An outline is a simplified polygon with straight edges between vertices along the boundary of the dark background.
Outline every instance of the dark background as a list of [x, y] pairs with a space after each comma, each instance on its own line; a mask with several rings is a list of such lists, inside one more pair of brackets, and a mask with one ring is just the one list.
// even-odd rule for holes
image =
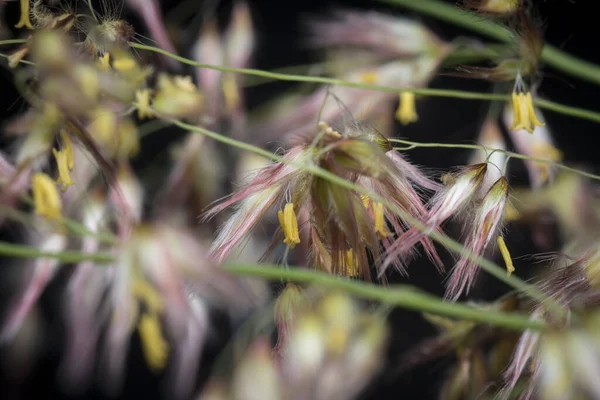
[[[398, 15], [410, 15], [422, 21], [443, 38], [448, 40], [471, 33], [433, 19], [371, 1], [282, 1], [254, 0], [251, 4], [259, 41], [252, 68], [270, 69], [315, 61], [315, 55], [304, 46], [305, 31], [303, 22], [312, 16], [326, 16], [339, 7], [382, 10]], [[396, 371], [397, 362], [403, 351], [436, 331], [417, 314], [400, 310], [392, 313], [389, 320], [393, 328], [392, 340], [385, 366], [379, 377], [365, 393], [365, 398], [435, 398], [452, 359], [436, 361], [400, 375]], [[549, 0], [535, 2], [546, 29], [546, 41], [590, 62], [600, 63], [598, 44], [600, 29], [594, 0]], [[398, 135], [419, 141], [433, 141], [454, 143], [474, 139], [487, 109], [486, 102], [431, 97], [419, 103], [419, 123], [398, 129]], [[48, 329], [38, 368], [18, 386], [4, 376], [0, 381], [0, 392], [12, 398], [66, 398], [54, 383], [54, 374], [62, 345], [62, 326], [57, 311], [57, 295], [63, 285], [58, 278], [40, 300], [44, 323]], [[547, 111], [544, 116], [567, 163], [585, 166], [593, 170], [598, 166], [598, 125], [588, 121], [572, 118]], [[595, 85], [566, 76], [550, 69], [545, 69], [543, 82], [539, 90], [541, 97], [584, 108], [600, 109], [600, 92]], [[138, 341], [134, 339], [126, 386], [122, 398], [155, 398], [160, 392], [160, 381], [146, 370], [140, 354]], [[411, 152], [411, 160], [419, 164], [442, 169], [465, 163], [467, 153], [457, 150], [418, 149]], [[0, 118], [2, 122], [26, 109], [24, 102], [20, 100], [12, 84], [11, 71], [0, 67]], [[409, 282], [437, 294], [443, 293], [442, 277], [427, 265], [411, 266]], [[206, 348], [201, 375], [206, 376], [212, 359], [226, 342], [232, 330], [216, 312], [214, 318], [220, 333]], [[432, 87], [482, 91], [491, 90], [488, 83], [444, 76], [433, 79]], [[250, 89], [248, 95], [250, 109], [291, 86], [287, 83], [274, 83]], [[164, 147], [165, 135], [155, 135], [146, 142], [140, 157], [133, 162], [137, 168], [145, 168]], [[539, 251], [528, 239], [526, 229], [511, 236], [513, 257]], [[505, 287], [484, 277], [475, 293], [476, 298], [491, 299], [504, 291]], [[183, 44], [193, 39], [203, 18], [191, 16], [184, 23], [193, 25], [189, 30], [184, 30]], [[18, 2], [7, 4], [4, 25], [13, 26], [17, 20]], [[231, 3], [223, 0], [218, 6], [219, 18], [226, 22]], [[102, 398], [97, 389], [93, 387], [77, 398]], [[145, 32], [139, 21], [126, 10], [125, 18], [134, 23], [138, 32]], [[165, 13], [170, 11], [179, 1], [162, 2]], [[199, 12], [211, 6], [198, 1]], [[12, 233], [3, 231], [1, 239], [6, 240]], [[512, 178], [521, 179], [517, 167]], [[393, 278], [391, 282], [407, 282], [400, 278]], [[7, 145], [6, 138], [1, 138], [0, 145]], [[516, 272], [527, 276], [519, 267]], [[178, 135], [168, 135], [175, 141]]]

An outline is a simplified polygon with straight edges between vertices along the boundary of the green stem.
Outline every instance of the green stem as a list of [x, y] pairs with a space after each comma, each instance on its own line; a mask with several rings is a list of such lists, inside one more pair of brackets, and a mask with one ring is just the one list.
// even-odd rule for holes
[[508, 42], [512, 41], [514, 37], [511, 31], [500, 25], [494, 22], [475, 15], [472, 12], [464, 10], [454, 5], [435, 0], [378, 0], [381, 2], [404, 7], [425, 15], [432, 16], [439, 20], [463, 27], [478, 33], [500, 41]]
[[506, 313], [481, 309], [457, 303], [449, 303], [409, 285], [394, 285], [386, 288], [360, 281], [356, 281], [331, 275], [323, 272], [299, 268], [282, 269], [280, 266], [228, 264], [223, 267], [231, 273], [258, 277], [269, 280], [285, 280], [308, 284], [314, 284], [333, 289], [343, 290], [363, 298], [372, 300], [416, 311], [431, 313], [448, 317], [474, 321], [517, 330], [531, 329], [540, 330], [545, 328], [545, 324], [539, 321], [530, 320], [527, 316], [514, 313]]
[[[211, 65], [196, 62], [155, 47], [136, 43], [130, 43], [131, 46], [137, 49], [150, 51], [165, 55], [183, 63], [197, 67], [258, 76], [285, 81], [320, 83], [339, 86], [393, 93], [410, 92], [420, 95], [438, 97], [454, 98], [476, 100], [495, 100], [508, 101], [512, 99], [510, 95], [470, 92], [454, 90], [423, 88], [419, 89], [413, 88], [396, 88], [381, 86], [364, 84], [332, 78], [287, 74], [270, 72], [261, 70]], [[535, 100], [534, 103], [540, 107], [548, 109], [559, 113], [593, 121], [600, 123], [600, 112], [596, 112], [592, 111], [564, 105], [546, 100]]]
[[481, 150], [490, 151], [496, 151], [501, 152], [511, 158], [526, 160], [539, 163], [548, 164], [561, 169], [595, 180], [600, 180], [600, 175], [591, 173], [567, 166], [561, 163], [555, 161], [528, 156], [502, 149], [494, 148], [479, 144], [478, 145], [464, 144], [431, 143], [426, 143], [410, 141], [401, 139], [392, 138], [388, 141], [409, 145], [403, 148], [394, 147], [395, 150], [405, 151], [417, 148], [440, 148], [463, 149]]
[[[542, 330], [547, 326], [539, 321], [530, 320], [527, 316], [513, 313], [492, 312], [456, 303], [448, 303], [408, 285], [399, 285], [386, 288], [368, 283], [334, 276], [318, 271], [299, 268], [280, 268], [282, 266], [229, 264], [223, 268], [233, 274], [258, 277], [269, 280], [285, 280], [303, 283], [319, 285], [328, 288], [344, 290], [357, 296], [417, 311], [432, 313], [439, 315], [485, 323], [510, 329], [523, 330], [527, 329]], [[52, 258], [63, 262], [72, 263], [84, 261], [93, 261], [103, 263], [108, 263], [114, 261], [114, 256], [107, 253], [100, 253], [90, 254], [72, 251], [54, 252], [45, 252], [29, 246], [0, 242], [0, 255], [19, 258]]]
[[[224, 136], [218, 133], [173, 119], [169, 119], [172, 123], [185, 130], [200, 133], [225, 144], [258, 154], [275, 161], [289, 164], [340, 186], [369, 196], [375, 201], [381, 203], [412, 226], [421, 231], [428, 231], [427, 227], [420, 221], [405, 212], [387, 199], [369, 190], [369, 189], [353, 183], [314, 165], [296, 163], [256, 146]], [[458, 242], [443, 234], [434, 231], [428, 233], [428, 236], [450, 250], [474, 262], [491, 275], [539, 302], [548, 305], [551, 309], [559, 314], [563, 313], [562, 307], [554, 300], [546, 296], [534, 286], [526, 283], [515, 276], [508, 276], [503, 268], [493, 262], [471, 252]]]
[[[487, 44], [479, 47], [468, 46], [460, 46], [452, 50], [444, 60], [443, 67], [485, 60], [497, 59], [501, 50], [507, 45]], [[281, 74], [300, 74], [308, 76], [316, 76], [340, 66], [346, 65], [339, 61], [325, 61], [315, 63], [295, 65], [278, 68], [269, 71]], [[258, 76], [249, 76], [253, 79], [245, 79], [241, 85], [243, 87], [251, 87], [270, 82], [277, 81], [277, 79], [273, 78]]]
[[17, 44], [23, 44], [27, 42], [27, 40], [25, 39], [8, 39], [6, 40], [0, 40], [0, 46], [6, 45]]
[[[513, 34], [506, 28], [492, 21], [485, 19], [470, 12], [463, 10], [458, 7], [435, 0], [378, 0], [385, 3], [401, 6], [455, 25], [457, 25], [497, 40], [506, 42], [510, 42], [514, 40]], [[600, 85], [600, 66], [578, 58], [568, 54], [551, 45], [546, 44], [543, 49], [541, 57], [544, 62], [558, 70], [575, 77]]]
[[43, 251], [39, 249], [25, 245], [14, 244], [0, 241], [0, 255], [17, 258], [50, 258], [58, 260], [65, 263], [76, 263], [84, 261], [92, 261], [100, 263], [109, 263], [114, 261], [114, 257], [110, 254], [106, 253], [85, 253], [74, 251], [51, 252]]

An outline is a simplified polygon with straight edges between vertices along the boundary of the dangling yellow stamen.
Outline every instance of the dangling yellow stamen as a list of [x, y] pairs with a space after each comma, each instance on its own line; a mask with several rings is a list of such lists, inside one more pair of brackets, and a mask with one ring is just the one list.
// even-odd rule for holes
[[504, 213], [504, 217], [503, 217], [506, 222], [516, 221], [520, 219], [521, 218], [521, 214], [511, 203], [507, 203], [505, 207]]
[[225, 105], [228, 112], [231, 113], [240, 101], [239, 91], [235, 75], [231, 73], [224, 75], [222, 83], [222, 88], [224, 99]]
[[375, 231], [379, 236], [383, 238], [389, 236], [386, 227], [385, 214], [383, 204], [378, 202], [379, 203], [373, 203], [373, 209], [375, 221]]
[[72, 73], [74, 77], [78, 82], [80, 86], [82, 93], [87, 97], [92, 100], [96, 100], [100, 93], [100, 81], [97, 69], [90, 66], [84, 65], [77, 65]]
[[68, 163], [68, 159], [67, 154], [64, 150], [58, 151], [56, 149], [52, 149], [53, 153], [55, 157], [58, 169], [59, 176], [56, 182], [61, 185], [63, 193], [70, 186], [74, 184], [70, 177]]
[[354, 278], [358, 277], [360, 274], [360, 264], [358, 258], [353, 255], [353, 251], [354, 250], [350, 249], [346, 251], [345, 258], [346, 269], [345, 267], [346, 276]]
[[101, 70], [105, 71], [109, 71], [110, 69], [110, 53], [105, 51], [104, 55], [100, 56], [98, 59], [98, 65]]
[[294, 207], [293, 203], [287, 203], [285, 206], [283, 211], [279, 210], [278, 213], [278, 218], [283, 231], [285, 237], [284, 242], [288, 245], [290, 249], [293, 249], [296, 245], [300, 243], [299, 233], [297, 219], [296, 215], [294, 211]]
[[364, 207], [368, 209], [370, 205], [371, 201], [369, 196], [364, 194], [361, 194], [360, 196]]
[[512, 130], [517, 130], [524, 129], [531, 133], [533, 133], [535, 126], [544, 126], [546, 125], [537, 118], [533, 104], [532, 96], [530, 92], [525, 93], [513, 91], [512, 96], [512, 101], [514, 116], [514, 121], [510, 128]]
[[51, 219], [59, 219], [61, 214], [62, 205], [62, 201], [53, 180], [47, 175], [43, 173], [36, 173], [32, 179], [32, 190], [34, 202], [35, 214]]
[[61, 133], [60, 134], [62, 139], [62, 143], [63, 149], [66, 153], [67, 163], [69, 170], [72, 170], [74, 167], [74, 157], [73, 146], [69, 136], [65, 130], [64, 129], [59, 132]]
[[415, 96], [414, 93], [408, 92], [402, 92], [399, 96], [399, 105], [395, 115], [396, 118], [403, 126], [418, 120], [418, 116], [416, 112]]
[[130, 158], [136, 155], [139, 151], [140, 145], [139, 141], [139, 137], [137, 128], [135, 124], [131, 119], [127, 118], [128, 119], [122, 119], [119, 123], [118, 134], [119, 138], [118, 149], [116, 156], [120, 158]]
[[170, 349], [169, 344], [164, 338], [161, 331], [160, 321], [157, 315], [153, 313], [146, 313], [141, 316], [138, 326], [138, 329], [140, 336], [144, 355], [147, 363], [151, 370], [157, 372], [163, 370], [166, 365], [168, 358]]
[[153, 313], [158, 313], [162, 312], [164, 308], [164, 304], [159, 292], [151, 285], [142, 279], [135, 279], [131, 284], [131, 290], [133, 295], [144, 303], [149, 311]]
[[113, 63], [113, 67], [116, 71], [121, 72], [129, 72], [135, 69], [137, 65], [135, 60], [131, 57], [127, 56], [122, 56], [124, 57], [119, 57], [114, 59]]
[[154, 114], [151, 108], [150, 103], [150, 99], [151, 93], [150, 89], [142, 89], [135, 92], [135, 102], [132, 104], [137, 108], [138, 114], [138, 118], [141, 120], [153, 117]]
[[20, 19], [17, 25], [15, 25], [15, 28], [19, 28], [26, 27], [29, 29], [33, 29], [33, 27], [30, 20], [30, 0], [20, 0], [20, 11], [21, 9]]
[[479, 8], [480, 10], [485, 11], [501, 14], [507, 14], [512, 13], [518, 9], [520, 5], [520, 0], [488, 0], [483, 2]]
[[497, 241], [498, 246], [506, 266], [507, 274], [509, 277], [515, 270], [510, 253], [502, 236], [498, 236]]

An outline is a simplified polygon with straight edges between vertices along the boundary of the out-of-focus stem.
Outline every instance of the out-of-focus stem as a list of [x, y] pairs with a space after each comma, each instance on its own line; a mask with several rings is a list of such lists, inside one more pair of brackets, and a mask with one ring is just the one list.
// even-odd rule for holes
[[[511, 329], [520, 330], [530, 329], [539, 330], [545, 329], [546, 325], [540, 321], [530, 320], [527, 316], [515, 313], [507, 313], [486, 309], [480, 309], [458, 303], [449, 303], [409, 285], [401, 285], [389, 287], [376, 286], [372, 284], [334, 276], [318, 271], [299, 268], [285, 268], [275, 265], [260, 265], [228, 264], [223, 268], [233, 274], [258, 277], [269, 280], [282, 280], [313, 284], [334, 289], [344, 290], [356, 296], [412, 310], [479, 322]], [[45, 252], [30, 246], [0, 242], [0, 255], [5, 256], [23, 258], [51, 258], [64, 262], [78, 262], [88, 260], [103, 263], [114, 261], [114, 256], [106, 253], [96, 253], [90, 254], [79, 252], [66, 251], [54, 253], [50, 252]]]
[[[414, 88], [397, 88], [364, 84], [331, 78], [277, 73], [254, 69], [238, 68], [203, 64], [181, 57], [158, 48], [137, 43], [130, 43], [131, 46], [137, 49], [156, 52], [167, 55], [183, 63], [197, 67], [212, 69], [227, 72], [231, 72], [265, 77], [284, 81], [305, 82], [319, 83], [333, 85], [386, 92], [391, 92], [395, 93], [408, 92], [426, 96], [443, 97], [476, 100], [495, 100], [508, 101], [511, 99], [510, 95], [471, 92], [456, 90], [435, 89], [427, 88], [418, 89]], [[541, 108], [548, 109], [563, 114], [600, 123], [600, 112], [593, 111], [564, 105], [546, 100], [536, 99], [533, 103]]]
[[48, 252], [29, 246], [10, 243], [0, 241], [0, 255], [3, 256], [18, 258], [50, 258], [58, 260], [65, 263], [76, 263], [84, 261], [93, 261], [99, 263], [109, 263], [114, 261], [114, 256], [107, 253], [84, 253], [76, 251]]
[[567, 166], [561, 163], [555, 161], [527, 156], [522, 154], [501, 149], [496, 149], [482, 145], [470, 144], [435, 143], [429, 142], [426, 143], [410, 141], [402, 139], [390, 138], [391, 142], [406, 144], [408, 147], [394, 147], [395, 150], [405, 151], [414, 149], [415, 148], [448, 148], [461, 149], [484, 150], [488, 152], [493, 151], [501, 152], [512, 158], [526, 160], [541, 163], [548, 164], [564, 170], [569, 171], [588, 178], [596, 180], [600, 180], [600, 175], [595, 174]]
[[480, 309], [458, 303], [449, 303], [409, 285], [397, 285], [389, 287], [383, 287], [364, 282], [356, 281], [331, 275], [323, 272], [299, 268], [289, 268], [283, 269], [279, 266], [273, 265], [256, 265], [226, 264], [225, 269], [232, 273], [258, 277], [270, 280], [283, 280], [317, 285], [334, 289], [340, 289], [364, 298], [412, 310], [479, 322], [516, 330], [532, 329], [537, 330], [544, 329], [546, 325], [540, 321], [530, 320], [527, 316], [515, 313], [507, 313], [484, 309]]
[[[501, 41], [508, 42], [513, 41], [513, 34], [506, 28], [494, 22], [472, 14], [455, 6], [436, 0], [378, 0], [385, 3], [401, 6], [415, 11], [419, 13], [431, 16], [443, 21], [457, 25], [481, 34]], [[568, 54], [551, 45], [546, 44], [543, 49], [541, 58], [544, 62], [558, 70], [575, 77], [600, 85], [600, 66], [578, 58]]]

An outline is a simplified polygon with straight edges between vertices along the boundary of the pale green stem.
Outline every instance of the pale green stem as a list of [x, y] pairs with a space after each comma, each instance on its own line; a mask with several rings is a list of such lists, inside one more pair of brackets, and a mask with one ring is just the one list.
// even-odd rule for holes
[[[507, 42], [512, 42], [514, 38], [513, 34], [506, 28], [492, 21], [483, 18], [468, 11], [463, 10], [456, 6], [452, 5], [436, 0], [378, 0], [385, 3], [401, 6], [415, 11], [419, 13], [431, 16], [443, 21], [457, 25], [497, 40]], [[551, 45], [546, 44], [543, 49], [541, 57], [544, 62], [558, 70], [575, 77], [600, 85], [600, 66], [578, 58], [568, 54]]]
[[[475, 100], [510, 101], [510, 95], [469, 92], [457, 90], [434, 89], [426, 88], [419, 89], [413, 88], [395, 88], [351, 82], [339, 79], [289, 74], [277, 73], [253, 69], [244, 69], [204, 64], [176, 55], [162, 49], [137, 43], [129, 43], [134, 48], [159, 53], [170, 57], [183, 63], [197, 67], [257, 76], [269, 79], [287, 81], [315, 83], [327, 84], [361, 89], [395, 93], [410, 92], [425, 96], [454, 98]], [[600, 123], [600, 112], [564, 105], [554, 102], [537, 98], [533, 101], [538, 107], [562, 114]], [[25, 40], [16, 39], [12, 40], [0, 41], [0, 45], [9, 44], [24, 43]], [[565, 59], [569, 55], [565, 55], [560, 59]], [[22, 62], [31, 64], [28, 60]]]
[[[263, 156], [272, 160], [289, 164], [340, 186], [369, 196], [375, 201], [381, 203], [412, 226], [421, 231], [427, 232], [427, 227], [420, 221], [405, 212], [387, 199], [371, 191], [367, 188], [355, 184], [336, 175], [314, 165], [296, 163], [256, 146], [224, 136], [218, 133], [173, 119], [169, 119], [172, 123], [186, 130], [200, 133], [220, 142]], [[450, 250], [465, 257], [471, 261], [477, 263], [480, 267], [491, 275], [539, 302], [548, 305], [557, 313], [563, 313], [561, 306], [552, 299], [547, 297], [534, 286], [526, 283], [515, 276], [508, 276], [503, 268], [493, 262], [473, 253], [457, 242], [443, 234], [434, 231], [428, 233], [428, 236]]]
[[[500, 49], [507, 45], [500, 45], [488, 44], [480, 48], [466, 47], [460, 47], [453, 49], [443, 61], [443, 66], [448, 66], [489, 59], [497, 59]], [[301, 74], [309, 76], [314, 76], [335, 68], [337, 66], [343, 66], [347, 63], [338, 61], [327, 61], [315, 63], [295, 65], [278, 68], [271, 70], [269, 72], [288, 74]], [[258, 76], [253, 76], [251, 80], [245, 79], [241, 85], [243, 87], [251, 87], [270, 82], [277, 81], [277, 79]]]
[[[155, 47], [136, 43], [130, 43], [131, 46], [137, 49], [150, 51], [165, 55], [183, 63], [197, 67], [217, 70], [225, 72], [231, 72], [251, 75], [286, 81], [319, 83], [347, 87], [393, 93], [410, 92], [418, 95], [476, 100], [493, 100], [508, 101], [512, 99], [510, 95], [471, 92], [467, 92], [459, 90], [454, 90], [423, 88], [418, 89], [414, 88], [396, 88], [358, 83], [332, 78], [277, 73], [260, 70], [211, 65], [196, 62]], [[589, 120], [600, 123], [600, 113], [575, 107], [567, 106], [546, 100], [535, 99], [533, 103], [541, 108], [548, 109], [555, 112], [580, 118]]]
[[49, 252], [25, 245], [14, 244], [0, 241], [0, 255], [17, 258], [51, 258], [66, 263], [76, 263], [84, 261], [93, 261], [99, 263], [109, 263], [114, 261], [114, 256], [108, 253], [86, 253], [75, 251]]
[[[458, 303], [447, 303], [442, 300], [408, 285], [399, 285], [388, 287], [377, 286], [369, 283], [334, 276], [318, 271], [299, 268], [282, 268], [276, 265], [252, 265], [230, 264], [224, 265], [224, 269], [233, 274], [258, 277], [268, 280], [282, 280], [317, 285], [333, 289], [340, 289], [363, 298], [417, 311], [431, 313], [448, 317], [464, 319], [511, 329], [520, 330], [530, 329], [541, 330], [547, 326], [542, 322], [531, 320], [525, 315], [480, 309]], [[62, 262], [73, 263], [84, 261], [93, 261], [101, 263], [109, 263], [114, 261], [114, 256], [107, 253], [98, 253], [90, 254], [72, 251], [54, 252], [46, 252], [29, 246], [0, 242], [0, 255], [19, 258], [52, 258]]]
[[9, 39], [5, 40], [1, 40], [0, 42], [0, 45], [4, 45], [19, 44], [23, 44], [27, 42], [27, 40], [25, 39]]
[[409, 285], [393, 285], [386, 288], [360, 281], [356, 281], [331, 275], [323, 272], [299, 268], [282, 269], [280, 266], [228, 264], [223, 267], [231, 273], [258, 277], [269, 280], [283, 280], [309, 284], [314, 284], [325, 287], [344, 290], [360, 297], [417, 311], [431, 313], [448, 317], [481, 322], [516, 330], [531, 329], [543, 329], [546, 324], [531, 320], [526, 315], [512, 314], [481, 309], [457, 303], [449, 303]]
[[406, 144], [409, 146], [407, 147], [394, 147], [395, 150], [405, 151], [417, 148], [443, 148], [466, 149], [493, 151], [501, 152], [511, 158], [526, 160], [539, 163], [548, 164], [567, 171], [572, 172], [585, 177], [596, 180], [600, 180], [600, 175], [591, 173], [567, 166], [561, 163], [555, 161], [527, 156], [522, 154], [509, 151], [502, 149], [498, 149], [482, 145], [458, 144], [434, 143], [427, 143], [417, 142], [394, 138], [390, 138], [388, 141]]

